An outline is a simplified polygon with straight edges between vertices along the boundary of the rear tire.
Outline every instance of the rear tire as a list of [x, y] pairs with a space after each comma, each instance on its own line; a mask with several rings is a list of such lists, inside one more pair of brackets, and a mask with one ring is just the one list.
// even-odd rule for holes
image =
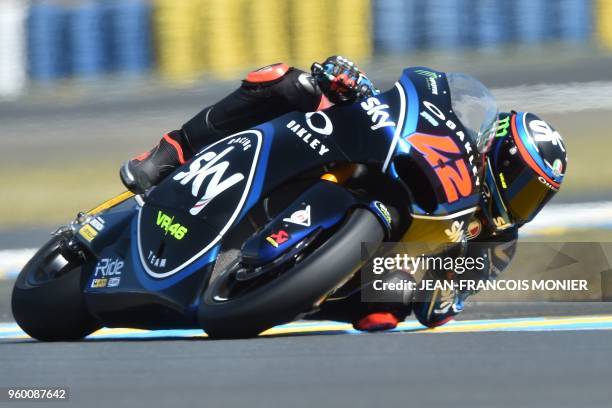
[[88, 313], [84, 299], [83, 290], [84, 284], [82, 274], [83, 260], [73, 256], [68, 256], [62, 246], [62, 238], [55, 237], [42, 247], [26, 265], [18, 277], [13, 290], [12, 299], [12, 313], [17, 323], [28, 335], [39, 340], [48, 341], [68, 341], [82, 339], [101, 327], [97, 321]]
[[227, 268], [209, 285], [204, 294], [198, 312], [200, 323], [205, 332], [212, 338], [240, 338], [253, 337], [274, 326], [292, 321], [298, 315], [308, 311], [322, 298], [355, 273], [362, 264], [360, 242], [381, 243], [384, 238], [384, 230], [378, 218], [370, 211], [358, 208], [351, 214], [346, 222], [325, 242], [294, 267], [273, 280], [239, 297], [223, 301], [214, 300], [225, 280], [230, 279]]

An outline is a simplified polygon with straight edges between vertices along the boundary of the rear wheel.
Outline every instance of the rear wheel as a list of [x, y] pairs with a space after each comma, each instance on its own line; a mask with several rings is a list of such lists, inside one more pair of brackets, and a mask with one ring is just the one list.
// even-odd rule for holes
[[360, 242], [380, 243], [384, 238], [384, 230], [377, 217], [369, 211], [359, 208], [354, 211], [340, 228], [321, 242], [316, 238], [298, 243], [286, 255], [266, 266], [267, 270], [249, 268], [236, 261], [223, 270], [211, 283], [204, 293], [198, 312], [200, 323], [209, 336], [219, 338], [235, 338], [252, 337], [276, 325], [289, 322], [302, 313], [307, 312], [353, 275], [361, 265]]
[[100, 328], [99, 324], [88, 312], [84, 301], [82, 269], [85, 262], [84, 256], [72, 252], [65, 248], [63, 238], [55, 237], [42, 247], [26, 265], [18, 277], [13, 290], [12, 301], [12, 313], [19, 326], [29, 335], [39, 340], [50, 341], [75, 340], [81, 339]]

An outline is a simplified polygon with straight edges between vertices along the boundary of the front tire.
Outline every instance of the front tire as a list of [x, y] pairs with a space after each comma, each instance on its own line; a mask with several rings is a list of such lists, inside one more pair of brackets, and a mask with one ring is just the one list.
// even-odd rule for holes
[[38, 251], [26, 265], [18, 277], [13, 290], [12, 299], [12, 313], [19, 326], [31, 337], [44, 341], [67, 341], [78, 340], [83, 338], [100, 328], [99, 323], [88, 313], [84, 299], [82, 269], [85, 260], [71, 253], [63, 247], [62, 238], [54, 237]]
[[215, 338], [238, 338], [253, 337], [274, 326], [292, 321], [298, 315], [308, 311], [319, 301], [336, 288], [357, 271], [362, 264], [360, 242], [381, 243], [384, 238], [384, 230], [377, 217], [368, 210], [358, 208], [351, 214], [346, 222], [325, 242], [294, 267], [271, 281], [237, 298], [220, 301], [215, 299], [222, 285], [231, 277], [227, 269], [214, 279], [204, 293], [198, 312], [200, 324], [209, 336]]

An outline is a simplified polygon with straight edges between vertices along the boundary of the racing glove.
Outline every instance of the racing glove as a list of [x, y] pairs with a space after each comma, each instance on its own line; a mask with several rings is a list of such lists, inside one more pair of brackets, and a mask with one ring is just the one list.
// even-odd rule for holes
[[[425, 326], [430, 327], [436, 327], [444, 324], [451, 320], [457, 315], [463, 311], [464, 303], [470, 293], [462, 292], [456, 289], [447, 288], [435, 289], [420, 289], [415, 292], [413, 303], [413, 312], [418, 321]], [[434, 277], [429, 271], [425, 275], [424, 280], [436, 280], [440, 282], [447, 280], [452, 281], [452, 278], [443, 279]]]
[[444, 324], [463, 311], [466, 300], [470, 297], [478, 293], [478, 289], [470, 289], [468, 284], [460, 285], [460, 281], [484, 282], [497, 279], [510, 262], [516, 252], [517, 234], [516, 230], [509, 232], [503, 236], [493, 238], [489, 236], [478, 244], [474, 241], [468, 243], [464, 253], [457, 253], [453, 255], [474, 259], [482, 258], [484, 262], [482, 267], [469, 268], [462, 273], [458, 273], [448, 270], [428, 270], [424, 275], [423, 280], [443, 282], [456, 282], [455, 288], [446, 287], [442, 288], [424, 289], [419, 288], [414, 295], [413, 306], [413, 311], [419, 322], [428, 327], [435, 327]]
[[363, 98], [378, 94], [379, 92], [363, 72], [351, 61], [341, 56], [331, 56], [321, 64], [315, 62], [311, 67], [312, 74], [322, 91], [330, 101], [336, 104], [346, 103], [350, 103]]

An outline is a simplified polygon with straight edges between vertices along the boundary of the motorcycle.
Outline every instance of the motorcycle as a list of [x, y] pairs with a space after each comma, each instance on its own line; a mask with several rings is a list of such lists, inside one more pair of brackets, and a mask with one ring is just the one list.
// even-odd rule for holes
[[145, 195], [121, 194], [57, 230], [21, 271], [12, 294], [12, 312], [21, 329], [36, 339], [49, 341], [81, 339], [103, 326], [154, 329], [202, 328], [211, 338], [250, 338], [276, 325], [315, 313], [338, 295], [366, 261], [361, 255], [360, 243], [367, 242], [372, 248], [386, 241], [450, 238], [436, 235], [452, 232], [455, 223], [470, 219], [479, 201], [484, 156], [496, 128], [497, 104], [485, 86], [468, 75], [419, 67], [406, 69], [392, 89], [349, 105], [338, 105], [312, 113], [293, 112], [211, 143]]

